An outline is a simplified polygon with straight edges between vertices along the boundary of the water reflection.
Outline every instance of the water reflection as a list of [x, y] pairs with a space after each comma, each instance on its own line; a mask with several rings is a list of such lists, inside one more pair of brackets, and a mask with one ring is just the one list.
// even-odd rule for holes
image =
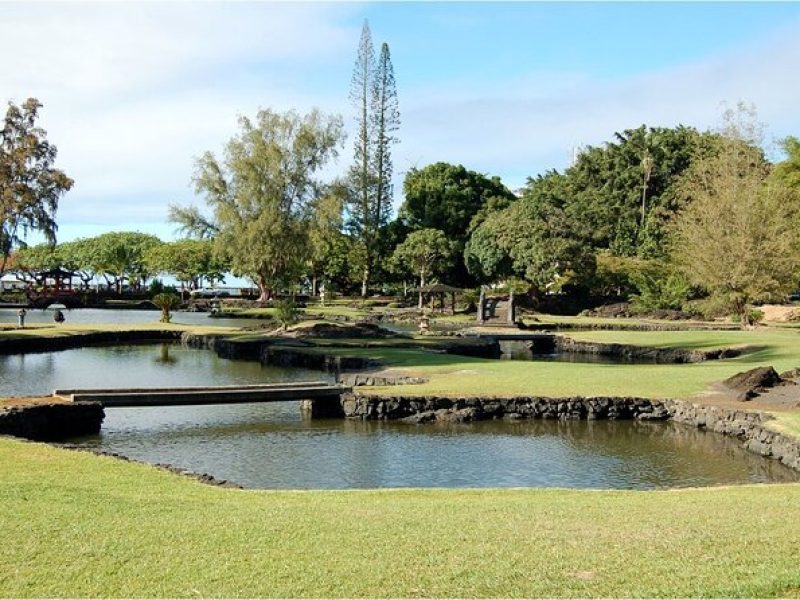
[[270, 405], [251, 404], [223, 407], [171, 407], [167, 409], [110, 409], [102, 436], [89, 441], [99, 447], [151, 462], [170, 462], [256, 488], [278, 488], [468, 487], [557, 487], [643, 489], [800, 480], [798, 474], [782, 465], [745, 451], [736, 440], [675, 424], [595, 421], [495, 421], [456, 425], [429, 425], [333, 420], [303, 420], [296, 402]]
[[[469, 424], [431, 424], [418, 426], [398, 423], [303, 419], [298, 402], [264, 404], [108, 409], [102, 435], [84, 441], [99, 448], [153, 463], [167, 462], [257, 488], [483, 487], [564, 487], [638, 489], [800, 480], [798, 474], [780, 464], [745, 451], [736, 440], [671, 423], [588, 421], [492, 421]], [[331, 379], [321, 372], [266, 367], [254, 362], [221, 360], [212, 352], [187, 349], [178, 345], [160, 344], [86, 348], [39, 354], [0, 356], [0, 395], [41, 394], [59, 388], [219, 385]]]
[[188, 349], [176, 344], [139, 344], [135, 345], [90, 347], [47, 353], [0, 355], [0, 396], [15, 396], [48, 394], [55, 388], [112, 388], [250, 384], [289, 381], [331, 380], [331, 376], [314, 371], [263, 366], [256, 362], [224, 360], [211, 352]]

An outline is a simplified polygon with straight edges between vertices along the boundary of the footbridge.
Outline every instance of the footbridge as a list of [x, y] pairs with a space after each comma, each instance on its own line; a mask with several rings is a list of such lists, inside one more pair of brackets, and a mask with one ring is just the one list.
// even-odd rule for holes
[[151, 388], [81, 389], [55, 389], [53, 396], [69, 402], [97, 402], [108, 408], [133, 407], [180, 406], [291, 401], [303, 400], [308, 401], [306, 407], [310, 409], [313, 416], [335, 416], [341, 413], [340, 399], [343, 394], [351, 391], [350, 387], [319, 381], [266, 384]]

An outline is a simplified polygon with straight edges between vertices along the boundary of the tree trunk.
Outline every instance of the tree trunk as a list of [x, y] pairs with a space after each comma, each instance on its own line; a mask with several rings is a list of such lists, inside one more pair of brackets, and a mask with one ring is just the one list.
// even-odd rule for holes
[[421, 311], [423, 308], [423, 288], [425, 285], [425, 272], [421, 270], [420, 275], [419, 302], [418, 307]]
[[368, 287], [370, 276], [370, 271], [369, 267], [365, 267], [362, 278], [362, 282], [361, 297], [366, 298], [368, 291]]
[[318, 287], [317, 277], [314, 273], [314, 275], [312, 275], [311, 286], [312, 284], [311, 295], [312, 297], [316, 297], [318, 295], [317, 291]]

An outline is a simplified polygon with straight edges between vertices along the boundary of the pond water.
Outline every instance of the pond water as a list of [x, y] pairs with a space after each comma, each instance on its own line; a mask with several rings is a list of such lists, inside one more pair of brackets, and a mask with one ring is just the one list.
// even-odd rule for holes
[[[126, 309], [100, 309], [82, 308], [80, 309], [62, 309], [66, 324], [126, 324], [158, 323], [160, 316], [159, 310]], [[250, 319], [232, 318], [210, 318], [208, 313], [175, 311], [172, 315], [172, 323], [194, 325], [245, 327], [258, 325], [258, 321]], [[46, 309], [27, 309], [27, 313], [25, 318], [26, 324], [53, 324], [54, 308]], [[0, 309], [0, 323], [17, 324], [17, 309]]]
[[587, 363], [614, 364], [654, 364], [658, 362], [655, 358], [643, 357], [630, 357], [580, 352], [566, 352], [544, 353], [532, 351], [530, 341], [510, 340], [499, 341], [501, 351], [500, 360], [510, 360], [556, 362]]
[[[143, 461], [172, 464], [237, 482], [246, 487], [280, 489], [321, 489], [391, 487], [563, 487], [637, 489], [800, 480], [800, 475], [780, 464], [744, 451], [736, 440], [670, 423], [518, 421], [496, 421], [450, 426], [305, 419], [297, 402], [266, 404], [108, 409], [101, 435], [76, 441]], [[209, 351], [193, 350], [176, 345], [162, 344], [83, 348], [49, 353], [0, 356], [0, 395], [42, 394], [58, 387], [104, 387], [227, 384], [330, 379], [321, 372], [265, 367], [253, 362], [224, 360]]]

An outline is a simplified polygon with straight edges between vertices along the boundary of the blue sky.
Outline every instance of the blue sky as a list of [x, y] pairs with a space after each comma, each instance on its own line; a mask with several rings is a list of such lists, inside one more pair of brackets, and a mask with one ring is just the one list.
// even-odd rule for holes
[[[0, 99], [20, 101], [32, 94], [45, 103], [42, 122], [60, 151], [58, 164], [77, 181], [58, 210], [61, 241], [114, 229], [136, 229], [174, 238], [173, 226], [165, 221], [169, 202], [202, 204], [189, 187], [194, 157], [206, 150], [218, 151], [236, 129], [236, 115], [253, 113], [261, 106], [280, 110], [317, 108], [343, 114], [349, 129], [354, 121], [346, 98], [361, 25], [368, 18], [376, 43], [389, 43], [397, 77], [402, 123], [394, 155], [397, 205], [404, 171], [442, 160], [501, 177], [513, 189], [544, 170], [568, 166], [574, 146], [603, 143], [617, 130], [642, 124], [671, 126], [682, 123], [705, 129], [717, 126], [722, 103], [754, 102], [773, 139], [800, 132], [800, 3], [526, 3], [422, 3], [259, 3], [230, 2], [21, 3], [0, 2], [0, 52], [8, 58], [0, 67]], [[349, 140], [329, 175], [344, 171], [351, 159]]]

